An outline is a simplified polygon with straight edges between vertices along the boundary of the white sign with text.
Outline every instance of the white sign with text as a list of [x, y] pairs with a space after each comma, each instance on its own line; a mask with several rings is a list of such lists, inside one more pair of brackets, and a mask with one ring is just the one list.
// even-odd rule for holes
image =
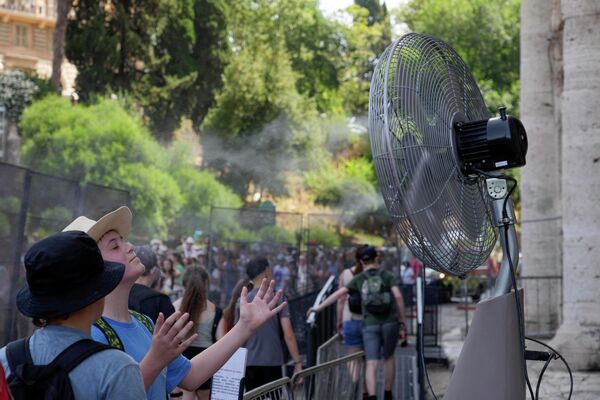
[[212, 378], [212, 384], [210, 398], [212, 400], [238, 400], [242, 399], [243, 389], [240, 385], [245, 375], [247, 348], [239, 348], [223, 366], [223, 367], [214, 374]]

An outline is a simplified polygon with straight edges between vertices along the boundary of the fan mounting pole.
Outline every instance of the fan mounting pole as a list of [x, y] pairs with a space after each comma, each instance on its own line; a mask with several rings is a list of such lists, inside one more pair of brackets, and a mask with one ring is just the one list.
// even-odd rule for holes
[[[503, 258], [494, 289], [492, 293], [492, 298], [498, 297], [510, 292], [511, 288], [511, 279], [510, 262], [511, 260], [516, 273], [518, 267], [519, 259], [519, 249], [515, 226], [516, 219], [514, 211], [514, 207], [512, 199], [506, 199], [507, 193], [507, 184], [505, 179], [493, 178], [488, 178], [486, 181], [486, 186], [489, 196], [493, 199], [492, 204], [492, 211], [494, 224], [501, 231], [500, 235], [500, 241], [503, 252]], [[503, 231], [508, 223], [508, 244], [506, 236]], [[506, 218], [503, 211], [505, 200], [506, 202]]]
[[[483, 301], [478, 304], [467, 336], [446, 392], [444, 400], [525, 400], [525, 383], [518, 325], [519, 321], [515, 306], [515, 293], [511, 292], [511, 276], [509, 256], [516, 271], [518, 260], [518, 245], [515, 227], [515, 216], [512, 200], [507, 197], [507, 185], [505, 179], [489, 178], [485, 181], [488, 193], [493, 199], [492, 203], [494, 224], [501, 230], [500, 239], [504, 254], [492, 297]], [[504, 230], [508, 224], [508, 244]], [[502, 211], [506, 200], [506, 213]]]

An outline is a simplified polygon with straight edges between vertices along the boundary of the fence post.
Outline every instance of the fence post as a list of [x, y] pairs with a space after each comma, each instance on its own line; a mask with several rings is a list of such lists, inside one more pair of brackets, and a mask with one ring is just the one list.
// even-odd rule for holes
[[75, 217], [84, 215], [85, 211], [84, 209], [85, 207], [85, 203], [86, 191], [87, 185], [85, 184], [78, 183], [78, 187], [76, 192], [77, 200], [77, 206], [76, 213]]
[[16, 313], [17, 313], [15, 300], [18, 288], [17, 285], [18, 285], [21, 268], [21, 255], [23, 250], [25, 238], [25, 234], [31, 186], [31, 171], [26, 168], [23, 187], [23, 192], [19, 215], [17, 238], [15, 247], [13, 271], [11, 282], [10, 295], [10, 299], [12, 306], [10, 316], [6, 322], [6, 334], [5, 343], [8, 343], [12, 339], [16, 326]]

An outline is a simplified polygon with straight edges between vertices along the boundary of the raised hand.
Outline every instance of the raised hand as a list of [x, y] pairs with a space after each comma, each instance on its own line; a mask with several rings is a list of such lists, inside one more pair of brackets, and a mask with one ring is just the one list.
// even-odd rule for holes
[[257, 293], [252, 302], [248, 303], [247, 296], [248, 292], [246, 287], [243, 287], [240, 298], [240, 316], [239, 323], [252, 334], [263, 324], [283, 309], [287, 305], [287, 301], [277, 305], [282, 295], [281, 289], [274, 295], [275, 282], [273, 279], [267, 287], [267, 280], [263, 279]]
[[188, 338], [187, 335], [193, 326], [193, 322], [189, 321], [189, 313], [182, 314], [180, 311], [177, 311], [165, 320], [164, 316], [161, 312], [157, 319], [150, 348], [147, 356], [151, 356], [153, 360], [164, 366], [168, 365], [174, 358], [178, 356], [199, 336], [195, 333]]

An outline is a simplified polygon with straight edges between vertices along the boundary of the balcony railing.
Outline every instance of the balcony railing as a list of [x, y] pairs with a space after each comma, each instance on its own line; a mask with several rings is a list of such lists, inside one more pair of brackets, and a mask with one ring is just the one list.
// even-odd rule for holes
[[26, 1], [2, 1], [0, 4], [0, 10], [4, 10], [36, 16], [40, 17], [51, 18], [56, 18], [56, 11], [54, 8], [53, 3], [46, 2]]

